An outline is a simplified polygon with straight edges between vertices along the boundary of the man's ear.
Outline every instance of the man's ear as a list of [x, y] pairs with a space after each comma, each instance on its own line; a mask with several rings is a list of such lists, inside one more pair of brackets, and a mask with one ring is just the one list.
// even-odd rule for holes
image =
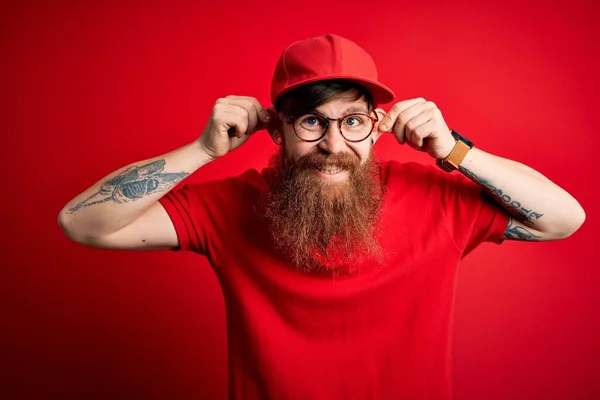
[[383, 109], [379, 108], [378, 108], [374, 110], [378, 117], [378, 120], [375, 125], [374, 130], [371, 136], [372, 143], [375, 144], [378, 139], [386, 132], [379, 131], [379, 124], [386, 114], [386, 113]]
[[266, 128], [270, 136], [276, 145], [283, 145], [283, 124], [279, 114], [277, 112], [274, 107], [270, 107], [266, 109], [270, 116], [270, 120]]

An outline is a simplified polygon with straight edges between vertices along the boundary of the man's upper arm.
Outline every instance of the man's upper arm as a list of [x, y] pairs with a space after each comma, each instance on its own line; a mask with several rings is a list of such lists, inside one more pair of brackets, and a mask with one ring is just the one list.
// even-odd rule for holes
[[86, 245], [100, 248], [118, 250], [162, 250], [173, 249], [179, 246], [177, 234], [172, 221], [164, 207], [160, 202], [156, 202], [142, 215], [134, 221], [119, 231], [107, 236], [90, 240]]

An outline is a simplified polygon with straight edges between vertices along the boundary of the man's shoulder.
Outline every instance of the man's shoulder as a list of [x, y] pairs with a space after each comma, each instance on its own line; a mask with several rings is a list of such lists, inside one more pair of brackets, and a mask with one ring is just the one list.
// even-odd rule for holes
[[465, 198], [468, 196], [478, 199], [481, 194], [482, 190], [480, 186], [470, 180], [462, 174], [457, 172], [452, 173], [448, 173], [433, 165], [427, 165], [416, 162], [400, 162], [395, 160], [391, 160], [382, 164], [382, 177], [387, 191], [393, 193], [397, 193], [403, 196], [413, 197], [438, 199], [443, 198]]
[[188, 183], [187, 185], [194, 189], [194, 191], [219, 192], [260, 192], [265, 190], [267, 186], [267, 181], [269, 178], [269, 172], [266, 168], [261, 170], [254, 168], [248, 169], [238, 174], [216, 179], [209, 179], [197, 182]]
[[261, 169], [251, 168], [237, 175], [226, 178], [226, 182], [231, 185], [235, 187], [245, 188], [264, 189], [271, 175], [271, 170], [268, 168]]
[[428, 165], [416, 162], [400, 162], [393, 159], [382, 164], [382, 182], [385, 186], [388, 192], [396, 192], [400, 193], [404, 196], [415, 197], [428, 197], [437, 198], [448, 192], [465, 190], [472, 187], [473, 183], [458, 173], [450, 174], [440, 169], [434, 165]]
[[407, 162], [402, 162], [395, 160], [387, 160], [381, 163], [382, 167], [382, 176], [384, 181], [392, 183], [395, 181], [401, 181], [406, 182], [441, 179], [444, 177], [442, 171], [431, 165], [427, 165], [413, 161]]

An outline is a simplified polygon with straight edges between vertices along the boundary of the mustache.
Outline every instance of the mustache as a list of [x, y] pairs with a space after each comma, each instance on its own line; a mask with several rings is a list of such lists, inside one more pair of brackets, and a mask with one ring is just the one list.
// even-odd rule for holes
[[315, 151], [304, 156], [297, 161], [296, 166], [298, 170], [311, 169], [321, 169], [329, 167], [333, 167], [346, 170], [354, 171], [360, 167], [360, 160], [358, 156], [346, 152], [333, 154]]

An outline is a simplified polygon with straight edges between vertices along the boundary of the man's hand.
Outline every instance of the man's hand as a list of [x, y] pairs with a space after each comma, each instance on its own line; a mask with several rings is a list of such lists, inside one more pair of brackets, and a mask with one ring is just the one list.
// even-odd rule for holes
[[452, 135], [443, 117], [441, 112], [434, 103], [421, 98], [397, 102], [382, 119], [379, 125], [379, 130], [385, 132], [393, 132], [400, 144], [408, 143], [412, 147], [425, 152], [437, 159], [442, 159], [446, 158], [453, 148], [456, 142]]
[[200, 138], [198, 139], [202, 148], [208, 155], [214, 159], [221, 157], [245, 143], [251, 134], [266, 127], [270, 119], [270, 115], [261, 105], [256, 98], [241, 96], [228, 96], [217, 100], [211, 114], [211, 116]]

